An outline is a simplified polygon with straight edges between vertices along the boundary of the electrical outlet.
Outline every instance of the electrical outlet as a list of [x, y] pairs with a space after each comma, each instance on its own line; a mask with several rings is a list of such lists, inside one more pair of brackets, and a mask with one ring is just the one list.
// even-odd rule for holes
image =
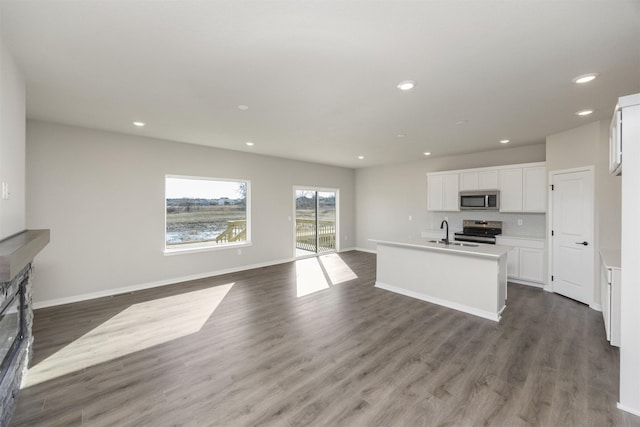
[[517, 225], [520, 226], [524, 225], [523, 224], [523, 220], [522, 219], [518, 219], [517, 221]]
[[242, 254], [242, 250], [241, 249], [237, 249], [237, 255], [241, 255]]
[[348, 236], [345, 235], [344, 238], [345, 242], [346, 241], [348, 240]]
[[448, 221], [448, 216], [446, 216], [445, 215], [444, 220]]
[[412, 221], [412, 215], [409, 215], [408, 220], [411, 221]]

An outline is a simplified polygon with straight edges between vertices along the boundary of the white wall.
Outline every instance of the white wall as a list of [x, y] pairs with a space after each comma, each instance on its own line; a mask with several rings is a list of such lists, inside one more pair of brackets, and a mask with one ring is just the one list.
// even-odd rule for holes
[[596, 225], [596, 239], [599, 247], [620, 249], [621, 217], [621, 177], [612, 175], [608, 173], [609, 127], [609, 120], [603, 120], [584, 125], [567, 131], [552, 135], [547, 138], [547, 171], [553, 171], [593, 165], [595, 169], [594, 177], [595, 181]]
[[[367, 239], [420, 240], [422, 230], [437, 228], [445, 215], [450, 217], [451, 229], [461, 228], [462, 218], [476, 219], [474, 215], [489, 216], [476, 213], [463, 215], [438, 212], [427, 212], [427, 172], [431, 172], [542, 161], [545, 160], [545, 144], [539, 144], [520, 147], [506, 148], [490, 151], [462, 155], [430, 158], [415, 162], [367, 168], [356, 170], [356, 223], [357, 247], [367, 250], [375, 250], [375, 245]], [[535, 232], [544, 235], [544, 215], [520, 214], [496, 214], [511, 224], [516, 217], [525, 218], [525, 224], [537, 225]]]
[[0, 181], [9, 185], [10, 198], [6, 200], [0, 200], [0, 240], [24, 230], [25, 226], [25, 82], [10, 53], [6, 48], [0, 36]]
[[[27, 128], [27, 222], [29, 228], [51, 228], [51, 242], [36, 259], [35, 272], [34, 301], [41, 305], [112, 293], [114, 289], [177, 281], [183, 277], [205, 275], [291, 259], [293, 255], [293, 223], [287, 218], [293, 215], [293, 185], [335, 188], [340, 190], [340, 222], [343, 248], [352, 247], [354, 234], [354, 170], [325, 166], [233, 151], [35, 121], [28, 121]], [[251, 183], [252, 231], [253, 246], [243, 248], [240, 256], [235, 248], [164, 257], [164, 181], [167, 174], [249, 179]]]
[[621, 235], [621, 177], [608, 174], [608, 141], [609, 123], [606, 119], [585, 125], [547, 137], [546, 149], [547, 167], [548, 172], [594, 165], [595, 198], [594, 273], [595, 280], [594, 301], [596, 305], [600, 305], [600, 287], [599, 280], [600, 276], [599, 249], [604, 248], [620, 249]]

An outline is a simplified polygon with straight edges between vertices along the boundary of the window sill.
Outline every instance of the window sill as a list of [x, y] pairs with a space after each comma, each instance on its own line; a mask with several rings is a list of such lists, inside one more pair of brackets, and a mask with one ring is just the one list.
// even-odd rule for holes
[[252, 246], [252, 242], [244, 242], [240, 243], [234, 243], [221, 245], [217, 245], [213, 246], [209, 244], [205, 243], [185, 245], [181, 247], [177, 248], [164, 248], [164, 256], [170, 256], [194, 253], [207, 252], [211, 251], [226, 250], [237, 248], [249, 247]]

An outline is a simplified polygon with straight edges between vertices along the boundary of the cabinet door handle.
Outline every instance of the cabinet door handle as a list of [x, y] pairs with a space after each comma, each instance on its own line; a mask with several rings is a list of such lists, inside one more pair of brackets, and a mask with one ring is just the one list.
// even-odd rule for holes
[[588, 246], [588, 242], [586, 241], [582, 241], [584, 242], [576, 242], [576, 244], [587, 246]]

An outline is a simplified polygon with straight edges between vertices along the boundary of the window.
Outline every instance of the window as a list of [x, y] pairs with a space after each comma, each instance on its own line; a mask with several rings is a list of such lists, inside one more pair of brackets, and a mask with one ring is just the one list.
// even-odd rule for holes
[[233, 245], [246, 244], [250, 242], [249, 223], [249, 198], [250, 182], [243, 180], [174, 176], [166, 176], [166, 183], [165, 203], [166, 217], [165, 247], [167, 251], [219, 247]]

